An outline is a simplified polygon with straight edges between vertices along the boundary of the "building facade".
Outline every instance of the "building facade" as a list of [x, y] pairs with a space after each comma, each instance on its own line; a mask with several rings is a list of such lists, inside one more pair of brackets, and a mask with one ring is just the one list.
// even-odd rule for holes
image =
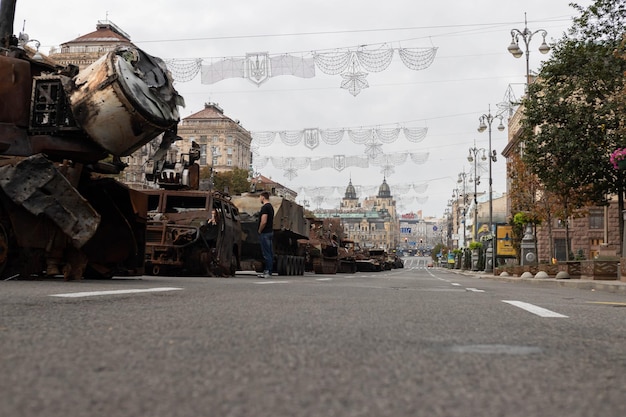
[[[599, 257], [617, 257], [621, 255], [621, 237], [619, 231], [619, 222], [620, 214], [618, 206], [617, 196], [609, 196], [607, 206], [589, 206], [577, 211], [573, 217], [567, 218], [569, 233], [567, 233], [564, 221], [559, 219], [551, 219], [549, 226], [545, 221], [536, 228], [537, 250], [537, 258], [539, 262], [563, 261], [568, 260], [566, 234], [569, 234], [571, 254], [574, 258], [585, 259], [595, 259]], [[523, 107], [520, 105], [509, 121], [509, 128], [508, 143], [502, 153], [507, 160], [507, 178], [511, 178], [510, 170], [512, 169], [513, 161], [523, 153], [523, 143], [520, 139], [523, 114]], [[510, 199], [517, 190], [512, 190], [510, 179], [507, 183], [507, 211], [510, 217], [516, 214]], [[534, 197], [538, 201], [542, 197], [538, 195]]]
[[393, 198], [390, 188], [385, 178], [376, 195], [365, 198], [362, 203], [358, 200], [355, 188], [350, 180], [339, 208], [335, 210], [318, 210], [314, 211], [315, 216], [319, 218], [336, 217], [340, 218], [347, 238], [354, 241], [364, 248], [370, 248], [383, 249], [389, 252], [397, 249], [400, 244], [400, 227], [396, 210], [396, 202]]
[[74, 65], [82, 69], [88, 66], [110, 51], [121, 45], [132, 45], [130, 36], [113, 23], [108, 21], [98, 21], [96, 27], [96, 31], [81, 36], [73, 40], [63, 43], [58, 47], [50, 48], [49, 57], [61, 66]]
[[234, 120], [224, 114], [224, 110], [215, 103], [206, 103], [204, 109], [181, 120], [178, 126], [178, 135], [184, 139], [179, 146], [182, 153], [188, 153], [193, 141], [200, 147], [200, 158], [198, 162], [201, 168], [206, 167], [212, 167], [217, 173], [237, 168], [249, 170], [252, 162], [251, 145], [252, 138], [250, 132], [243, 128], [238, 120]]

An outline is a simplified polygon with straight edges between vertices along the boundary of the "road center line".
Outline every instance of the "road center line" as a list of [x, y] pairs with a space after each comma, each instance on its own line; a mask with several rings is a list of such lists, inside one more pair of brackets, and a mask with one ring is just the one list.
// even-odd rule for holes
[[541, 317], [568, 318], [568, 316], [557, 313], [552, 311], [532, 304], [519, 301], [509, 300], [501, 300], [504, 302], [525, 310]]
[[134, 293], [159, 292], [182, 290], [182, 288], [168, 287], [161, 287], [159, 288], [137, 289], [114, 290], [104, 291], [80, 292], [75, 293], [55, 294], [51, 294], [52, 297], [74, 298], [94, 296], [107, 295], [131, 294]]

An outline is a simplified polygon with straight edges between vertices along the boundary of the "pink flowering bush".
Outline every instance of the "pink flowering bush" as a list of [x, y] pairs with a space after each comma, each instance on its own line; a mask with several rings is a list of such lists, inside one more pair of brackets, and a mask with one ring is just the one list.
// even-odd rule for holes
[[610, 161], [615, 169], [619, 169], [618, 162], [622, 160], [626, 159], [626, 148], [619, 148], [614, 151], [610, 156]]

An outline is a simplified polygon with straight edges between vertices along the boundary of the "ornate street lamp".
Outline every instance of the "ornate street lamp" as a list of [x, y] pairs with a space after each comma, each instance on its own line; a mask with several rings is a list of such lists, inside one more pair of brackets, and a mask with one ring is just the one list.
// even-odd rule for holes
[[467, 178], [468, 174], [464, 171], [459, 173], [457, 183], [462, 184], [462, 193], [458, 196], [463, 198], [463, 210], [462, 212], [463, 218], [462, 222], [463, 226], [463, 246], [465, 247], [467, 242], [466, 231], [466, 214], [468, 201], [467, 196]]
[[488, 135], [489, 147], [488, 151], [489, 163], [489, 230], [491, 238], [491, 247], [492, 251], [491, 262], [485, 262], [485, 272], [491, 272], [493, 267], [495, 267], [495, 256], [496, 252], [495, 241], [495, 234], [493, 228], [493, 194], [492, 185], [493, 181], [492, 174], [492, 163], [497, 161], [496, 151], [492, 149], [492, 124], [495, 119], [499, 119], [500, 122], [497, 129], [502, 132], [505, 128], [503, 122], [503, 118], [500, 114], [495, 116], [490, 113], [490, 105], [489, 107], [489, 112], [480, 116], [479, 119], [479, 124], [478, 131], [481, 133], [488, 129]]
[[478, 173], [478, 155], [481, 151], [482, 153], [481, 161], [486, 161], [486, 150], [483, 148], [477, 148], [475, 146], [469, 149], [469, 154], [467, 159], [470, 163], [474, 162], [474, 168], [473, 177], [471, 177], [469, 181], [474, 183], [474, 235], [473, 240], [476, 241], [478, 240], [478, 210], [477, 191], [477, 187], [480, 183], [480, 176]]
[[[534, 35], [539, 34], [541, 35], [543, 40], [538, 50], [543, 54], [550, 52], [550, 48], [546, 42], [547, 31], [543, 29], [539, 29], [535, 31], [528, 30], [527, 24], [526, 13], [525, 14], [525, 26], [523, 30], [513, 29], [511, 31], [512, 40], [507, 49], [515, 58], [520, 58], [525, 52], [526, 58], [526, 81], [527, 89], [530, 82], [529, 55], [529, 45]], [[519, 43], [520, 38], [524, 43], [525, 49], [524, 51], [520, 48]]]
[[210, 168], [210, 172], [209, 189], [211, 192], [213, 189], [215, 184], [214, 180], [215, 172], [215, 168], [217, 164], [218, 160], [218, 159], [221, 155], [221, 154], [218, 147], [215, 146], [211, 148], [212, 154], [212, 163]]

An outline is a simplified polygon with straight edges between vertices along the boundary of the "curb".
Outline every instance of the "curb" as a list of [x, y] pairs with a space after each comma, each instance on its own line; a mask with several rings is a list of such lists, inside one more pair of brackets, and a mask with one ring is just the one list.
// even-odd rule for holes
[[460, 274], [467, 276], [472, 276], [481, 279], [487, 279], [517, 283], [526, 283], [536, 285], [541, 285], [554, 288], [562, 287], [593, 291], [596, 290], [614, 293], [626, 294], [626, 282], [615, 280], [596, 280], [574, 279], [537, 278], [525, 278], [510, 276], [506, 277], [504, 276], [486, 275], [479, 273], [475, 273], [467, 271], [454, 272]]

